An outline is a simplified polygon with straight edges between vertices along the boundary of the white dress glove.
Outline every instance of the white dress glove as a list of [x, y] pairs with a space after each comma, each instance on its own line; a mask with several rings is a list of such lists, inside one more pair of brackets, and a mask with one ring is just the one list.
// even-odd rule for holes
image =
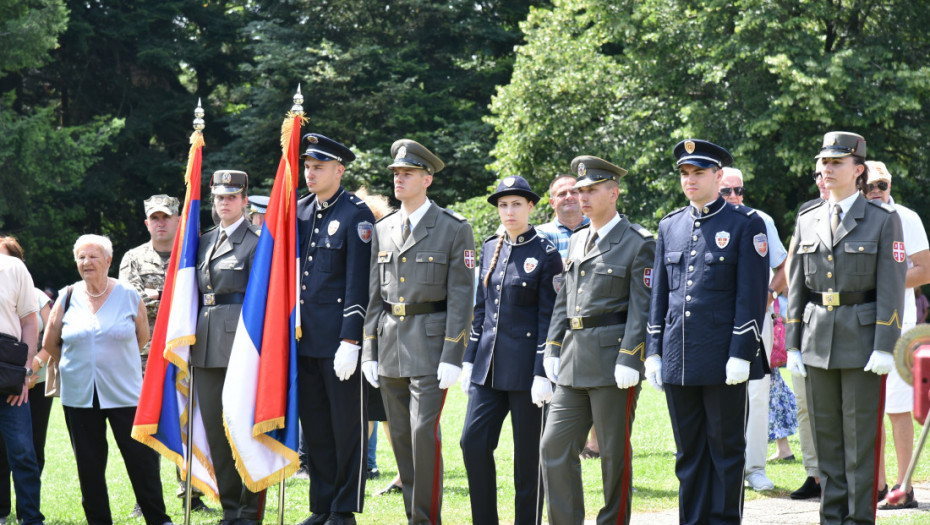
[[746, 360], [734, 357], [730, 357], [727, 362], [726, 367], [726, 385], [734, 385], [745, 382], [748, 380], [750, 372], [750, 362]]
[[645, 362], [645, 373], [647, 381], [658, 391], [663, 391], [662, 372], [662, 365], [661, 356], [656, 354], [648, 357]]
[[461, 390], [467, 395], [469, 394], [473, 364], [472, 363], [464, 362], [462, 368], [460, 383]]
[[341, 341], [334, 358], [333, 366], [337, 377], [342, 381], [344, 381], [351, 377], [355, 372], [358, 364], [358, 358], [360, 346], [346, 341]]
[[439, 388], [445, 390], [455, 384], [461, 374], [462, 368], [448, 363], [440, 362], [437, 371], [437, 378], [439, 381]]
[[553, 396], [552, 385], [548, 378], [535, 375], [531, 389], [531, 400], [536, 406], [541, 407], [550, 402]]
[[640, 372], [622, 364], [616, 364], [614, 372], [615, 380], [619, 389], [624, 389], [634, 387], [640, 382]]
[[787, 352], [786, 367], [790, 373], [803, 377], [807, 377], [806, 367], [803, 362], [800, 350], [791, 350]]
[[878, 375], [885, 375], [891, 372], [894, 365], [894, 358], [891, 353], [877, 350], [874, 350], [871, 355], [864, 369], [867, 372], [872, 372]]
[[373, 388], [379, 388], [378, 361], [367, 361], [362, 363], [361, 368], [364, 375], [366, 379]]
[[557, 383], [558, 379], [558, 375], [560, 364], [560, 357], [545, 357], [544, 360], [544, 369], [547, 377], [552, 383]]

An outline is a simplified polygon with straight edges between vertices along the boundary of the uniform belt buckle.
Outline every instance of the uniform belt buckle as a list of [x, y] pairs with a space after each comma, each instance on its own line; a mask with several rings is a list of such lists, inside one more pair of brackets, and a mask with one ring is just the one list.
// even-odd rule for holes
[[203, 305], [208, 306], [212, 306], [216, 304], [215, 301], [215, 294], [213, 293], [206, 293], [204, 294], [203, 295]]
[[393, 315], [398, 316], [405, 316], [406, 314], [405, 308], [406, 304], [393, 304], [392, 307], [392, 311]]
[[584, 328], [582, 318], [580, 317], [574, 317], [570, 318], [570, 325], [573, 330], [580, 330]]
[[822, 306], [840, 306], [840, 294], [837, 292], [828, 292], [826, 293], [822, 293]]

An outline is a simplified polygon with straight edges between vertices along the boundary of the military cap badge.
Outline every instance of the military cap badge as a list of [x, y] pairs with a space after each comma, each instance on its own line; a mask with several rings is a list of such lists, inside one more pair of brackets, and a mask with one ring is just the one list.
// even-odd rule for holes
[[227, 172], [223, 172], [221, 176], [221, 180], [223, 184], [227, 184], [231, 183], [232, 178], [231, 173]]
[[515, 178], [513, 177], [507, 177], [502, 181], [504, 185], [508, 187], [512, 187], [513, 186], [515, 182]]
[[684, 145], [685, 149], [688, 154], [692, 154], [695, 150], [695, 144], [693, 141], [687, 140]]
[[315, 144], [319, 142], [318, 138], [312, 135], [308, 137], [308, 142], [312, 144]]
[[398, 150], [397, 153], [396, 158], [405, 158], [407, 155], [407, 150], [405, 146], [401, 146]]
[[586, 174], [586, 168], [585, 164], [582, 162], [578, 164], [577, 168], [578, 176], [583, 178]]

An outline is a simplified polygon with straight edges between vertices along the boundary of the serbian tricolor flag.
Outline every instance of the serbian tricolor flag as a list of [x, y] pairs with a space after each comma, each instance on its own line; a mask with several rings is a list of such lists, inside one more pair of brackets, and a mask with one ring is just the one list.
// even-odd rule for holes
[[282, 153], [250, 274], [241, 315], [232, 347], [222, 398], [224, 423], [240, 476], [251, 491], [257, 492], [286, 479], [298, 469], [298, 434], [296, 342], [300, 335], [298, 304], [298, 250], [296, 230], [297, 182], [300, 174], [299, 157], [301, 116], [289, 114], [282, 126]]
[[198, 310], [198, 288], [195, 270], [199, 241], [199, 231], [202, 147], [204, 143], [201, 131], [195, 131], [190, 140], [191, 144], [185, 178], [187, 190], [167, 272], [159, 310], [151, 342], [149, 359], [132, 431], [132, 437], [154, 449], [177, 465], [181, 470], [182, 476], [186, 476], [187, 432], [193, 427], [192, 484], [206, 494], [218, 500], [218, 490], [209, 449], [199, 409], [194, 406], [193, 413], [189, 413], [190, 377], [188, 364], [191, 346], [195, 339]]

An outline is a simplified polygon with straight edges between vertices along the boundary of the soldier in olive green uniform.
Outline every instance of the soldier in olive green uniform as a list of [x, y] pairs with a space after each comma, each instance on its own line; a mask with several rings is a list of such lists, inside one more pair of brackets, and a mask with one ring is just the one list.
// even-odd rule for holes
[[259, 229], [248, 222], [243, 213], [248, 201], [246, 195], [248, 175], [241, 171], [221, 170], [214, 173], [212, 180], [213, 207], [221, 221], [218, 226], [203, 233], [199, 243], [197, 262], [197, 276], [201, 302], [196, 331], [196, 340], [190, 351], [190, 364], [195, 368], [194, 387], [212, 457], [223, 513], [222, 525], [248, 525], [261, 523], [263, 513], [265, 490], [255, 494], [245, 487], [236, 468], [222, 418], [222, 394], [228, 363], [254, 256], [259, 241]]
[[[177, 198], [162, 194], [152, 196], [144, 201], [146, 217], [145, 223], [151, 237], [150, 241], [130, 250], [123, 256], [119, 270], [119, 279], [132, 285], [140, 295], [147, 309], [150, 333], [154, 333], [154, 327], [159, 309], [166, 273], [178, 226], [179, 202]], [[195, 487], [192, 490], [191, 510], [208, 512], [211, 510], [202, 500], [203, 493]], [[177, 496], [183, 499], [186, 495], [186, 484], [180, 475], [180, 468], [175, 468], [178, 484]], [[151, 342], [148, 341], [142, 351], [142, 368], [144, 374]], [[137, 503], [136, 508], [141, 517], [141, 510]]]
[[392, 145], [395, 196], [402, 204], [401, 209], [377, 222], [371, 244], [370, 300], [365, 321], [362, 366], [366, 379], [376, 388], [381, 384], [393, 448], [402, 482], [405, 506], [409, 524], [441, 523], [442, 479], [441, 435], [439, 420], [447, 389], [458, 380], [473, 312], [475, 273], [475, 247], [472, 229], [464, 217], [431, 203], [425, 191], [445, 164], [426, 148], [412, 140], [402, 139]]
[[572, 171], [579, 176], [577, 184], [582, 209], [592, 222], [576, 230], [570, 238], [562, 284], [557, 296], [547, 338], [544, 365], [547, 376], [557, 384], [541, 440], [541, 457], [549, 520], [553, 524], [582, 524], [585, 515], [579, 457], [592, 421], [598, 437], [602, 470], [604, 504], [597, 516], [597, 524], [629, 523], [632, 490], [630, 437], [643, 368], [655, 246], [654, 235], [616, 212], [619, 179], [626, 174], [625, 170], [596, 157], [582, 156], [572, 160]]
[[820, 155], [824, 184], [830, 192], [829, 199], [800, 212], [792, 242], [786, 343], [789, 370], [805, 377], [810, 415], [819, 462], [822, 490], [821, 523], [874, 523], [877, 497], [875, 482], [878, 449], [876, 437], [883, 411], [885, 377], [893, 365], [892, 349], [900, 333], [904, 299], [906, 264], [901, 223], [893, 207], [866, 200], [859, 192], [867, 177], [865, 140], [859, 135], [843, 132], [826, 133]]

